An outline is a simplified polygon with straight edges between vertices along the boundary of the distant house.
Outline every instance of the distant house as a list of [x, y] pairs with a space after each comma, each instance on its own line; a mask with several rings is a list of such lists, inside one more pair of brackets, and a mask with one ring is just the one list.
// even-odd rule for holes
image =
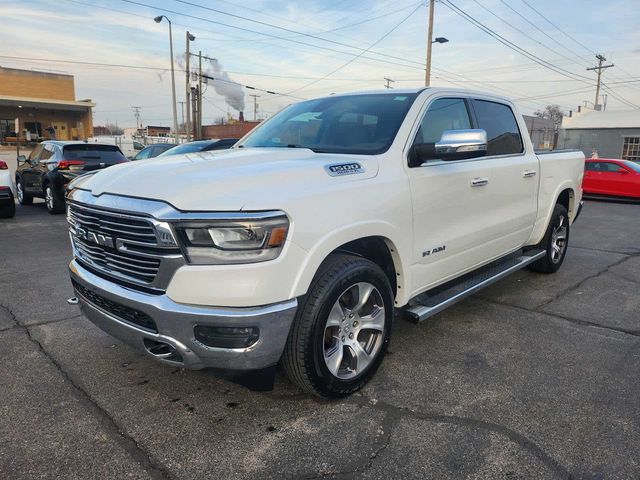
[[598, 111], [582, 109], [568, 117], [564, 117], [559, 134], [558, 148], [581, 149], [587, 157], [591, 157], [595, 151], [600, 158], [615, 158], [636, 161], [640, 161], [640, 110], [622, 111]]

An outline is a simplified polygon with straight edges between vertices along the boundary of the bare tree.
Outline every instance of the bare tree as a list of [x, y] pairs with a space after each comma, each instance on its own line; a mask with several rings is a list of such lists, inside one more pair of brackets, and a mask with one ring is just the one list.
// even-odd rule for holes
[[562, 123], [563, 113], [559, 105], [555, 104], [546, 106], [543, 110], [534, 111], [534, 115], [541, 118], [550, 119], [553, 121], [556, 127], [560, 127], [561, 123]]
[[124, 132], [124, 130], [115, 124], [110, 123], [106, 123], [105, 126], [110, 132], [111, 135], [122, 135]]

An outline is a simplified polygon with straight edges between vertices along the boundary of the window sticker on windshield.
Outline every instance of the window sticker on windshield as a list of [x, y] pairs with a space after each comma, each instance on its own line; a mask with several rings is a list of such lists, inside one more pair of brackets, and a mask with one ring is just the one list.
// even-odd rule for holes
[[279, 144], [281, 143], [281, 139], [278, 137], [273, 137], [272, 139], [271, 137], [271, 142], [275, 144]]
[[397, 96], [393, 98], [395, 99], [393, 100], [398, 101], [404, 101], [408, 98], [405, 96]]

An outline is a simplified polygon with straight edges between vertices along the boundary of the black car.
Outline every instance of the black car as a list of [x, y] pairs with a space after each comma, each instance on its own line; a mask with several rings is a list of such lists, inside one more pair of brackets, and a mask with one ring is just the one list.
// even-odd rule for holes
[[131, 160], [139, 160], [157, 157], [158, 156], [168, 150], [176, 146], [176, 144], [172, 143], [161, 143], [157, 144], [153, 144], [147, 146], [135, 155]]
[[172, 155], [218, 150], [229, 149], [240, 139], [236, 138], [230, 138], [228, 139], [224, 139], [202, 140], [185, 143], [172, 148], [159, 155], [159, 157], [164, 157]]
[[34, 197], [44, 198], [47, 210], [52, 214], [65, 212], [65, 185], [74, 178], [85, 173], [129, 161], [117, 146], [94, 143], [54, 141], [43, 141], [31, 153], [28, 158], [22, 155], [18, 159], [18, 167], [16, 173], [16, 191], [18, 199], [21, 205], [31, 205]]

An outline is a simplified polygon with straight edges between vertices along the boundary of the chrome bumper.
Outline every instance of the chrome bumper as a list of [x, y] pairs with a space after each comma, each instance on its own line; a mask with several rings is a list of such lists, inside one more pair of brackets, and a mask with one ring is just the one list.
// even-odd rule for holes
[[[276, 364], [282, 354], [297, 307], [297, 300], [259, 307], [238, 308], [202, 307], [175, 303], [165, 295], [152, 295], [139, 292], [108, 281], [90, 272], [73, 260], [69, 266], [71, 279], [90, 292], [118, 305], [141, 312], [149, 316], [156, 323], [157, 333], [138, 326], [118, 316], [93, 302], [76, 289], [76, 293], [82, 313], [92, 322], [107, 333], [165, 363], [191, 369], [200, 369], [209, 367], [234, 370], [249, 370], [265, 368]], [[224, 348], [210, 347], [196, 340], [194, 330], [195, 325], [222, 327], [257, 327], [259, 331], [259, 340], [248, 348]], [[178, 355], [160, 353], [149, 345], [168, 344]]]

